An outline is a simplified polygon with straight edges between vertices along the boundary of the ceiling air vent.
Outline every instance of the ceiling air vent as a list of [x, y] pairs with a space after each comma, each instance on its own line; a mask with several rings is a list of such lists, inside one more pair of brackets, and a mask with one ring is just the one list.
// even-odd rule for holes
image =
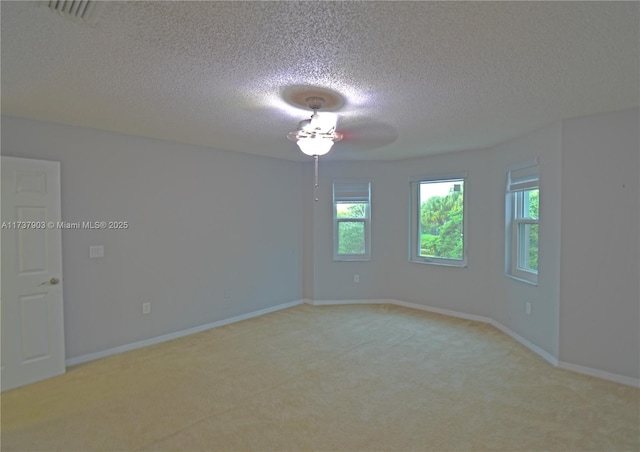
[[99, 3], [95, 0], [50, 0], [50, 1], [43, 2], [53, 11], [70, 18], [77, 20], [88, 21], [91, 17], [95, 15], [96, 4]]

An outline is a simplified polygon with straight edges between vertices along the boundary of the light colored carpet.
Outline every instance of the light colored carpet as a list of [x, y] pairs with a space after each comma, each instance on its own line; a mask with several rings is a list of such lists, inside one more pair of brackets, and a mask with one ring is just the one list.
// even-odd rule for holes
[[304, 450], [393, 451], [416, 450], [563, 450], [640, 450], [640, 390], [555, 368], [491, 326], [394, 306], [370, 305], [315, 307], [304, 305], [161, 344], [121, 354], [68, 369], [68, 374], [2, 394], [1, 450], [152, 450], [297, 451]]

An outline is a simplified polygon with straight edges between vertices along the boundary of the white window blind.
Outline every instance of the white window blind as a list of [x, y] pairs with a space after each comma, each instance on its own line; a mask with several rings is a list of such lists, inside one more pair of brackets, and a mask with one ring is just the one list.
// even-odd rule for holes
[[353, 180], [351, 181], [334, 181], [334, 202], [346, 203], [369, 202], [370, 196], [370, 183], [368, 180], [364, 181]]
[[507, 192], [511, 193], [516, 192], [533, 189], [539, 187], [539, 167], [536, 160], [524, 163], [508, 170], [507, 187]]

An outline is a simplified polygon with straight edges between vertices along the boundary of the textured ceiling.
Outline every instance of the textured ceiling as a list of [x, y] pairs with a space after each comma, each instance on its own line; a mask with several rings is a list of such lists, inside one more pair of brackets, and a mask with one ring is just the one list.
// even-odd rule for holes
[[345, 133], [345, 140], [336, 144], [327, 159], [394, 159], [491, 146], [564, 118], [634, 107], [640, 105], [640, 15], [638, 2], [119, 2], [100, 3], [90, 22], [72, 21], [39, 2], [1, 2], [1, 7], [1, 63], [2, 113], [206, 146], [211, 148], [298, 160], [308, 159], [285, 136], [311, 113], [284, 101], [309, 86], [339, 93], [338, 130]]

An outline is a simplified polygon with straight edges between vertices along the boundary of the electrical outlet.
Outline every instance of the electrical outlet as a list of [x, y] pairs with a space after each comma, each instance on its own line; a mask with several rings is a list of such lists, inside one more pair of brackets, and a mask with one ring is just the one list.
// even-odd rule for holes
[[143, 315], [150, 314], [151, 311], [151, 307], [150, 302], [146, 302], [142, 304], [142, 311]]
[[355, 274], [357, 275], [354, 275], [353, 279], [354, 283], [359, 283], [359, 275]]
[[531, 304], [530, 302], [526, 302], [525, 307], [526, 314], [529, 315], [531, 314]]

